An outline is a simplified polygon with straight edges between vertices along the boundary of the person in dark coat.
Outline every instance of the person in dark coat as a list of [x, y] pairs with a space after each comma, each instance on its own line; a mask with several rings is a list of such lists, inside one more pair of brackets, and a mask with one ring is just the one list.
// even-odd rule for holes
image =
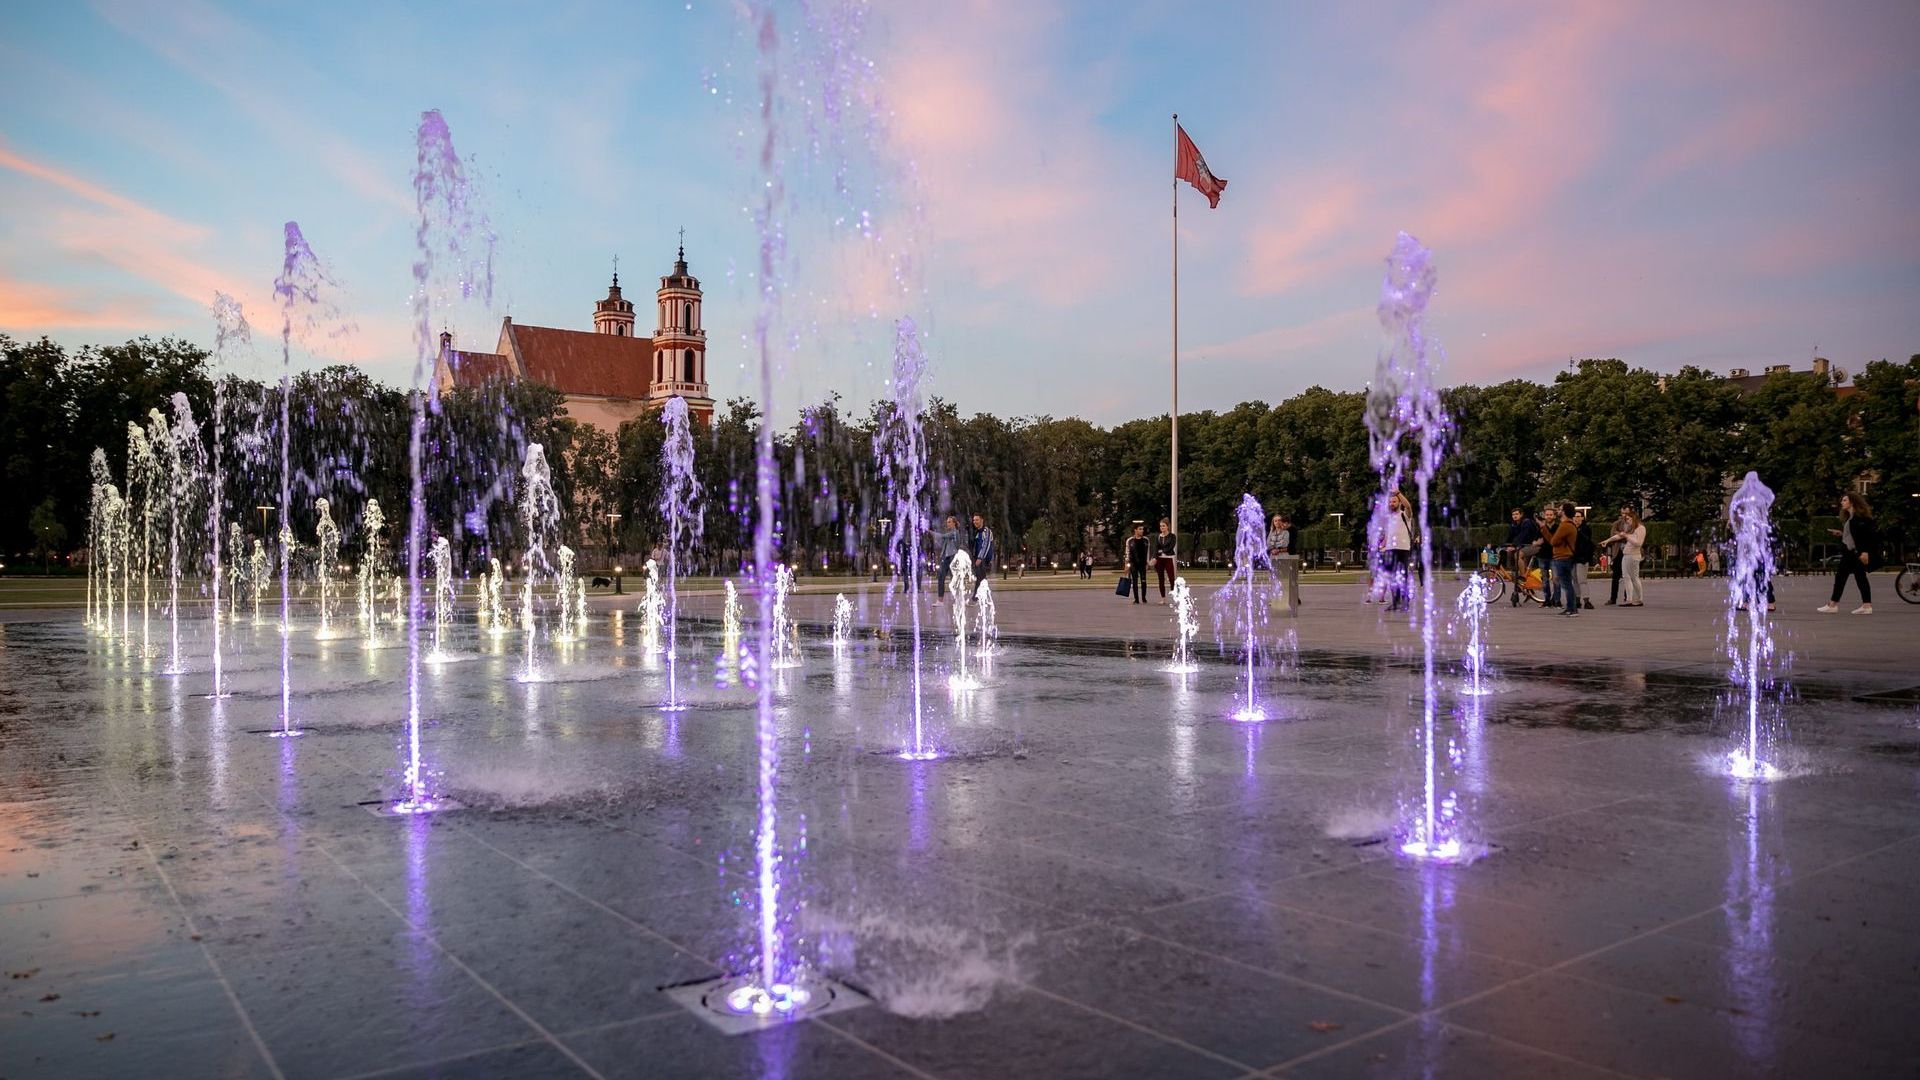
[[1135, 524], [1133, 534], [1126, 542], [1126, 573], [1131, 582], [1132, 601], [1136, 604], [1145, 604], [1146, 569], [1151, 557], [1151, 541], [1146, 537], [1144, 524]]
[[1851, 613], [1857, 615], [1871, 615], [1873, 610], [1868, 572], [1878, 566], [1880, 547], [1876, 524], [1870, 507], [1863, 495], [1849, 492], [1840, 498], [1841, 528], [1828, 531], [1841, 539], [1843, 549], [1836, 572], [1830, 602], [1816, 610], [1825, 613], [1836, 613], [1849, 577], [1857, 583], [1862, 603]]
[[981, 514], [976, 513], [971, 516], [972, 530], [969, 554], [975, 576], [972, 590], [967, 599], [972, 600], [977, 593], [980, 582], [991, 573], [996, 553], [994, 534]]

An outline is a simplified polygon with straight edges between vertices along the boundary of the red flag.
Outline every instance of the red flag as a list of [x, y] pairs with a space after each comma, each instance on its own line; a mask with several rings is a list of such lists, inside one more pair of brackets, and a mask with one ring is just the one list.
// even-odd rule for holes
[[1176, 124], [1177, 138], [1177, 154], [1175, 178], [1189, 183], [1208, 198], [1210, 208], [1217, 208], [1221, 196], [1228, 184], [1227, 180], [1216, 177], [1210, 170], [1204, 158], [1182, 126]]

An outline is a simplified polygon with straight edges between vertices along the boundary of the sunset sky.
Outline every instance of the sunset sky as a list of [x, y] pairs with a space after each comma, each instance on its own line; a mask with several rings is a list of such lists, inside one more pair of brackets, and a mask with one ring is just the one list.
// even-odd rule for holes
[[[968, 410], [1120, 420], [1167, 410], [1173, 111], [1230, 186], [1217, 211], [1189, 188], [1181, 194], [1182, 408], [1279, 400], [1311, 384], [1357, 389], [1373, 370], [1380, 263], [1402, 228], [1434, 248], [1441, 276], [1434, 314], [1450, 381], [1549, 378], [1572, 357], [1618, 356], [1648, 367], [1806, 365], [1814, 348], [1844, 367], [1920, 352], [1920, 12], [1913, 2], [1755, 3], [1132, 4], [952, 0], [875, 5], [854, 43], [861, 117], [841, 151], [807, 149], [825, 112], [807, 101], [819, 45], [780, 7], [788, 259], [780, 411], [836, 391], [859, 407], [882, 393], [893, 317], [912, 314], [928, 331], [934, 391]], [[444, 113], [499, 236], [494, 299], [436, 312], [468, 348], [491, 348], [500, 319], [587, 329], [616, 254], [630, 298], [657, 285], [684, 225], [691, 270], [705, 280], [714, 396], [744, 395], [759, 243], [748, 208], [760, 189], [755, 38], [740, 6], [729, 2], [370, 5], [26, 2], [0, 7], [0, 331], [76, 344], [172, 333], [211, 345], [213, 292], [239, 297], [256, 329], [248, 373], [277, 371], [280, 316], [271, 299], [285, 220], [297, 220], [336, 278], [348, 333], [314, 337], [295, 362], [353, 361], [396, 383], [412, 377], [413, 128], [427, 107]], [[851, 160], [856, 191], [836, 196], [828, 180], [835, 160]]]

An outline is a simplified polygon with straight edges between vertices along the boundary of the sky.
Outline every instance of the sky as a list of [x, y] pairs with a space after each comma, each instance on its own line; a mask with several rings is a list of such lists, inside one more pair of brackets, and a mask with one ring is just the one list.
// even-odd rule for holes
[[1363, 387], [1382, 343], [1375, 310], [1384, 258], [1402, 229], [1433, 248], [1440, 277], [1431, 316], [1450, 383], [1551, 377], [1574, 357], [1617, 356], [1649, 368], [1807, 366], [1815, 350], [1847, 369], [1920, 350], [1920, 6], [1905, 0], [1825, 3], [1139, 3], [1021, 0], [855, 3], [774, 4], [774, 47], [760, 47], [749, 5], [729, 2], [331, 4], [16, 0], [0, 13], [0, 333], [79, 345], [169, 334], [212, 345], [214, 293], [239, 298], [254, 327], [254, 348], [223, 361], [250, 375], [278, 373], [283, 222], [295, 220], [329, 271], [340, 316], [327, 333], [296, 333], [294, 365], [352, 362], [403, 385], [416, 371], [414, 133], [423, 109], [442, 111], [498, 241], [490, 299], [437, 303], [430, 315], [469, 348], [492, 349], [500, 319], [588, 330], [617, 255], [628, 297], [645, 296], [670, 267], [679, 229], [707, 292], [708, 372], [716, 399], [753, 393], [761, 241], [755, 215], [770, 178], [760, 159], [759, 71], [769, 55], [777, 73], [777, 415], [837, 392], [858, 410], [885, 393], [896, 318], [913, 317], [931, 358], [930, 390], [968, 411], [1115, 421], [1167, 412], [1170, 383], [1174, 112], [1229, 186], [1217, 210], [1190, 188], [1179, 191], [1181, 410], [1280, 400], [1309, 386]]

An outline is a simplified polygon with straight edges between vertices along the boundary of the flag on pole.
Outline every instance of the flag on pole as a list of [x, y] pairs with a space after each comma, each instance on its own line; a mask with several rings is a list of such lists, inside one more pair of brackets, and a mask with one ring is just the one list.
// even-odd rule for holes
[[1217, 208], [1221, 196], [1228, 184], [1227, 180], [1216, 177], [1210, 170], [1203, 156], [1182, 126], [1176, 124], [1177, 140], [1177, 154], [1175, 178], [1189, 183], [1208, 199], [1210, 208]]

